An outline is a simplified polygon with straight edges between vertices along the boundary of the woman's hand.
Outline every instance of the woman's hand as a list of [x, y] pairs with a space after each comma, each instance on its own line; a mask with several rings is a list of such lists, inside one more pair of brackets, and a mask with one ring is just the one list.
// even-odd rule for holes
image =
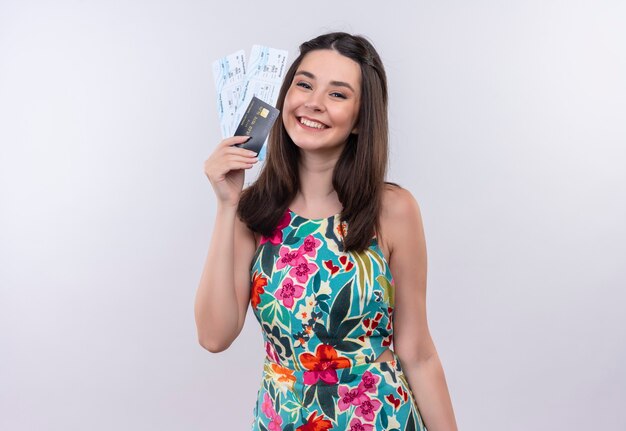
[[204, 170], [216, 194], [218, 200], [218, 204], [222, 204], [236, 206], [243, 188], [244, 176], [244, 169], [250, 169], [258, 160], [255, 152], [234, 146], [232, 145], [245, 143], [250, 138], [247, 136], [235, 136], [223, 140], [218, 145], [214, 151], [204, 163]]

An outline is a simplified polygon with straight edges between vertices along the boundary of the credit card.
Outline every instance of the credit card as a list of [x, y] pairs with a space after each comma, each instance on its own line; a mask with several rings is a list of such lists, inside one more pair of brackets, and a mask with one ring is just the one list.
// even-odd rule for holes
[[240, 136], [244, 135], [251, 136], [251, 139], [242, 144], [235, 144], [235, 146], [254, 151], [258, 154], [263, 146], [269, 134], [271, 129], [279, 114], [279, 110], [267, 103], [256, 97], [253, 97], [248, 106], [234, 134], [236, 136]]

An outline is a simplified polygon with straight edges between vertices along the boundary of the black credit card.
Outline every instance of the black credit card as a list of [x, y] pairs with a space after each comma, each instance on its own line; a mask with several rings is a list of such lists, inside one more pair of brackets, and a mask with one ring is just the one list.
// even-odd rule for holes
[[279, 114], [279, 110], [256, 97], [253, 97], [244, 114], [234, 134], [236, 136], [248, 135], [252, 137], [248, 141], [242, 144], [235, 144], [235, 146], [254, 151], [258, 154], [267, 138], [273, 125]]

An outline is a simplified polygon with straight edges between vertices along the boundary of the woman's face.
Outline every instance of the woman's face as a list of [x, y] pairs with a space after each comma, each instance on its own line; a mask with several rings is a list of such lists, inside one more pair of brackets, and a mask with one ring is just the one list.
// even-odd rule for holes
[[287, 132], [295, 144], [302, 149], [310, 150], [325, 149], [344, 145], [350, 133], [357, 133], [356, 126], [360, 104], [361, 73], [359, 64], [333, 50], [314, 50], [305, 55], [297, 69], [292, 82], [285, 97], [282, 114], [283, 123]]

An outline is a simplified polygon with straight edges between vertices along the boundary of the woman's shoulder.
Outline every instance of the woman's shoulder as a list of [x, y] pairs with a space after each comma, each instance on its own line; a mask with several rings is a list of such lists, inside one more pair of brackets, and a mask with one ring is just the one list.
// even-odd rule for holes
[[382, 239], [385, 244], [385, 249], [388, 250], [389, 254], [393, 253], [394, 241], [408, 228], [413, 224], [417, 225], [421, 224], [421, 217], [419, 205], [411, 191], [394, 183], [385, 183], [381, 207], [380, 222]]
[[410, 190], [406, 189], [395, 183], [387, 182], [384, 189], [382, 200], [382, 208], [381, 215], [383, 219], [396, 221], [412, 214], [414, 214], [415, 210], [419, 210], [419, 206], [417, 201]]

